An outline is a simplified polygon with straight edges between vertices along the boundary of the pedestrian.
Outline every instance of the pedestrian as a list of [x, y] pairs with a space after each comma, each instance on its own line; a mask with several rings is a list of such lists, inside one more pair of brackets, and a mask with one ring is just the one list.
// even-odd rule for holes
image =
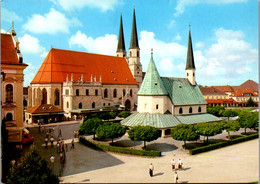
[[66, 153], [68, 150], [68, 146], [69, 145], [65, 144], [66, 148]]
[[182, 170], [182, 166], [183, 164], [180, 158], [179, 157], [178, 164], [178, 169]]
[[46, 147], [47, 149], [48, 141], [48, 137], [45, 137], [45, 141]]
[[54, 137], [53, 136], [50, 138], [51, 144], [52, 147], [53, 145]]
[[71, 148], [72, 149], [73, 148], [74, 150], [74, 139], [72, 139], [71, 145], [72, 143]]
[[49, 138], [49, 133], [47, 129], [46, 137]]
[[58, 140], [56, 147], [57, 145], [57, 151], [58, 155], [60, 152], [60, 147], [59, 149], [60, 145], [59, 141]]
[[174, 183], [178, 183], [178, 175], [176, 170], [174, 173]]
[[60, 157], [60, 162], [62, 162], [63, 156], [62, 152], [61, 151], [59, 155]]
[[173, 158], [171, 161], [172, 169], [173, 172], [175, 169], [175, 160]]
[[54, 125], [52, 128], [54, 134], [55, 129]]
[[42, 124], [38, 123], [38, 131], [41, 132], [41, 125]]
[[149, 170], [150, 177], [154, 176], [153, 175], [153, 173], [154, 167], [152, 163], [150, 163]]
[[62, 137], [62, 133], [60, 128], [59, 130], [59, 134], [58, 137]]

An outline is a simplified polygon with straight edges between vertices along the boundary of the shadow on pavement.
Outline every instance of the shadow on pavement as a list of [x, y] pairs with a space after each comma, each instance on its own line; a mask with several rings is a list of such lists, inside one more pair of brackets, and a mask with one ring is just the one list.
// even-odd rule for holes
[[151, 144], [150, 144], [146, 146], [146, 150], [156, 150], [164, 152], [168, 152], [171, 151], [176, 150], [179, 148], [174, 145], [165, 143], [153, 143]]
[[114, 146], [127, 147], [131, 147], [138, 146], [142, 144], [142, 141], [138, 141], [124, 140], [120, 140], [113, 143]]
[[102, 151], [97, 151], [79, 143], [75, 143], [75, 149], [69, 149], [69, 150], [66, 154], [66, 161], [63, 170], [62, 176], [66, 176], [75, 174], [83, 172], [89, 171], [110, 167], [125, 163], [120, 160], [114, 157], [110, 154], [106, 152]]
[[182, 168], [183, 171], [189, 170], [191, 167], [186, 167], [188, 168]]
[[157, 173], [152, 176], [156, 177], [154, 176], [159, 176], [164, 174], [164, 172], [159, 172], [161, 173]]

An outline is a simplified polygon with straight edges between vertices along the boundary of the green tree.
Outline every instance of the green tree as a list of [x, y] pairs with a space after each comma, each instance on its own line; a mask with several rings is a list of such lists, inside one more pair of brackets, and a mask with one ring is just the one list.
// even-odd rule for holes
[[82, 124], [81, 123], [79, 131], [85, 133], [83, 134], [87, 134], [92, 135], [93, 133], [93, 139], [95, 139], [95, 137], [96, 131], [99, 126], [103, 124], [102, 120], [98, 118], [92, 118], [90, 119], [89, 119]]
[[247, 102], [247, 106], [250, 107], [254, 107], [256, 105], [253, 99], [250, 97]]
[[124, 111], [120, 112], [117, 116], [120, 117], [125, 118], [131, 115], [132, 114], [128, 111]]
[[160, 133], [157, 128], [148, 125], [146, 126], [142, 126], [138, 125], [131, 128], [128, 133], [129, 134], [129, 138], [133, 141], [144, 141], [144, 150], [146, 147], [146, 141], [150, 142], [151, 141], [158, 139], [160, 137]]
[[245, 128], [245, 135], [246, 133], [246, 129], [248, 128], [252, 129], [256, 129], [258, 126], [259, 125], [259, 121], [258, 112], [246, 112], [244, 111], [240, 113], [239, 116], [238, 122], [239, 122], [241, 128]]
[[100, 115], [100, 118], [104, 120], [114, 119], [116, 116], [116, 114], [112, 112], [108, 112], [110, 113], [104, 113]]
[[216, 116], [220, 117], [222, 114], [222, 112], [226, 109], [224, 107], [220, 106], [216, 106], [214, 107], [209, 107], [207, 108], [207, 112]]
[[122, 137], [125, 134], [126, 130], [126, 129], [119, 124], [117, 123], [111, 123], [108, 122], [104, 123], [105, 124], [99, 126], [96, 131], [98, 138], [103, 139], [110, 138], [112, 139], [112, 143], [113, 143], [113, 139], [116, 138]]
[[9, 176], [7, 178], [7, 183], [10, 184], [25, 184], [30, 183], [45, 184], [57, 184], [59, 183], [59, 179], [52, 171], [48, 166], [48, 163], [40, 156], [39, 151], [34, 145], [31, 145], [29, 152], [27, 152], [25, 156], [21, 159], [21, 162], [11, 168], [9, 172]]
[[197, 132], [199, 135], [203, 135], [204, 137], [204, 144], [205, 142], [205, 137], [207, 137], [207, 144], [208, 142], [208, 137], [211, 136], [212, 136], [222, 133], [223, 127], [221, 123], [199, 123], [195, 125], [195, 128]]
[[194, 126], [192, 125], [184, 124], [180, 124], [176, 126], [172, 129], [171, 130], [171, 135], [173, 139], [178, 140], [184, 141], [184, 146], [186, 149], [186, 141], [194, 141], [198, 139], [199, 138], [199, 134], [196, 133], [196, 130]]
[[229, 117], [234, 117], [238, 115], [239, 114], [235, 111], [231, 109], [226, 109], [222, 112], [222, 116], [224, 117], [228, 117], [228, 121], [229, 121]]
[[230, 135], [230, 131], [235, 132], [239, 130], [240, 129], [240, 125], [238, 121], [229, 121], [224, 123], [224, 128], [226, 131], [227, 133], [228, 131], [228, 139], [231, 139]]

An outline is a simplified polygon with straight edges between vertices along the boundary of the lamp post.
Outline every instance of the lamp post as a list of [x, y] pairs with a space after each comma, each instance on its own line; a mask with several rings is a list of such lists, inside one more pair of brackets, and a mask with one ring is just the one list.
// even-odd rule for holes
[[54, 173], [54, 164], [55, 158], [56, 157], [52, 156], [51, 155], [50, 160], [52, 164], [52, 169]]

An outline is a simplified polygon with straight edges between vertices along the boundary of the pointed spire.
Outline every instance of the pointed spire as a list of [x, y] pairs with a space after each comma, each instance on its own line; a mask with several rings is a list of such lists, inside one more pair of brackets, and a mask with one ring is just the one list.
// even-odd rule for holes
[[164, 86], [163, 85], [161, 78], [154, 62], [153, 57], [153, 49], [151, 49], [151, 57], [150, 62], [147, 69], [146, 74], [143, 80], [142, 84], [138, 93], [138, 95], [167, 95], [167, 92]]
[[119, 34], [118, 41], [117, 52], [126, 52], [125, 45], [124, 37], [123, 26], [122, 17], [122, 13], [121, 11], [120, 23]]
[[139, 48], [138, 40], [137, 31], [136, 23], [135, 12], [135, 8], [133, 11], [133, 18], [132, 27], [131, 38], [130, 45], [130, 49], [137, 48]]
[[189, 32], [188, 45], [187, 56], [186, 65], [186, 69], [184, 70], [191, 69], [195, 69], [194, 58], [193, 54], [192, 41], [191, 37], [190, 24], [189, 26]]

